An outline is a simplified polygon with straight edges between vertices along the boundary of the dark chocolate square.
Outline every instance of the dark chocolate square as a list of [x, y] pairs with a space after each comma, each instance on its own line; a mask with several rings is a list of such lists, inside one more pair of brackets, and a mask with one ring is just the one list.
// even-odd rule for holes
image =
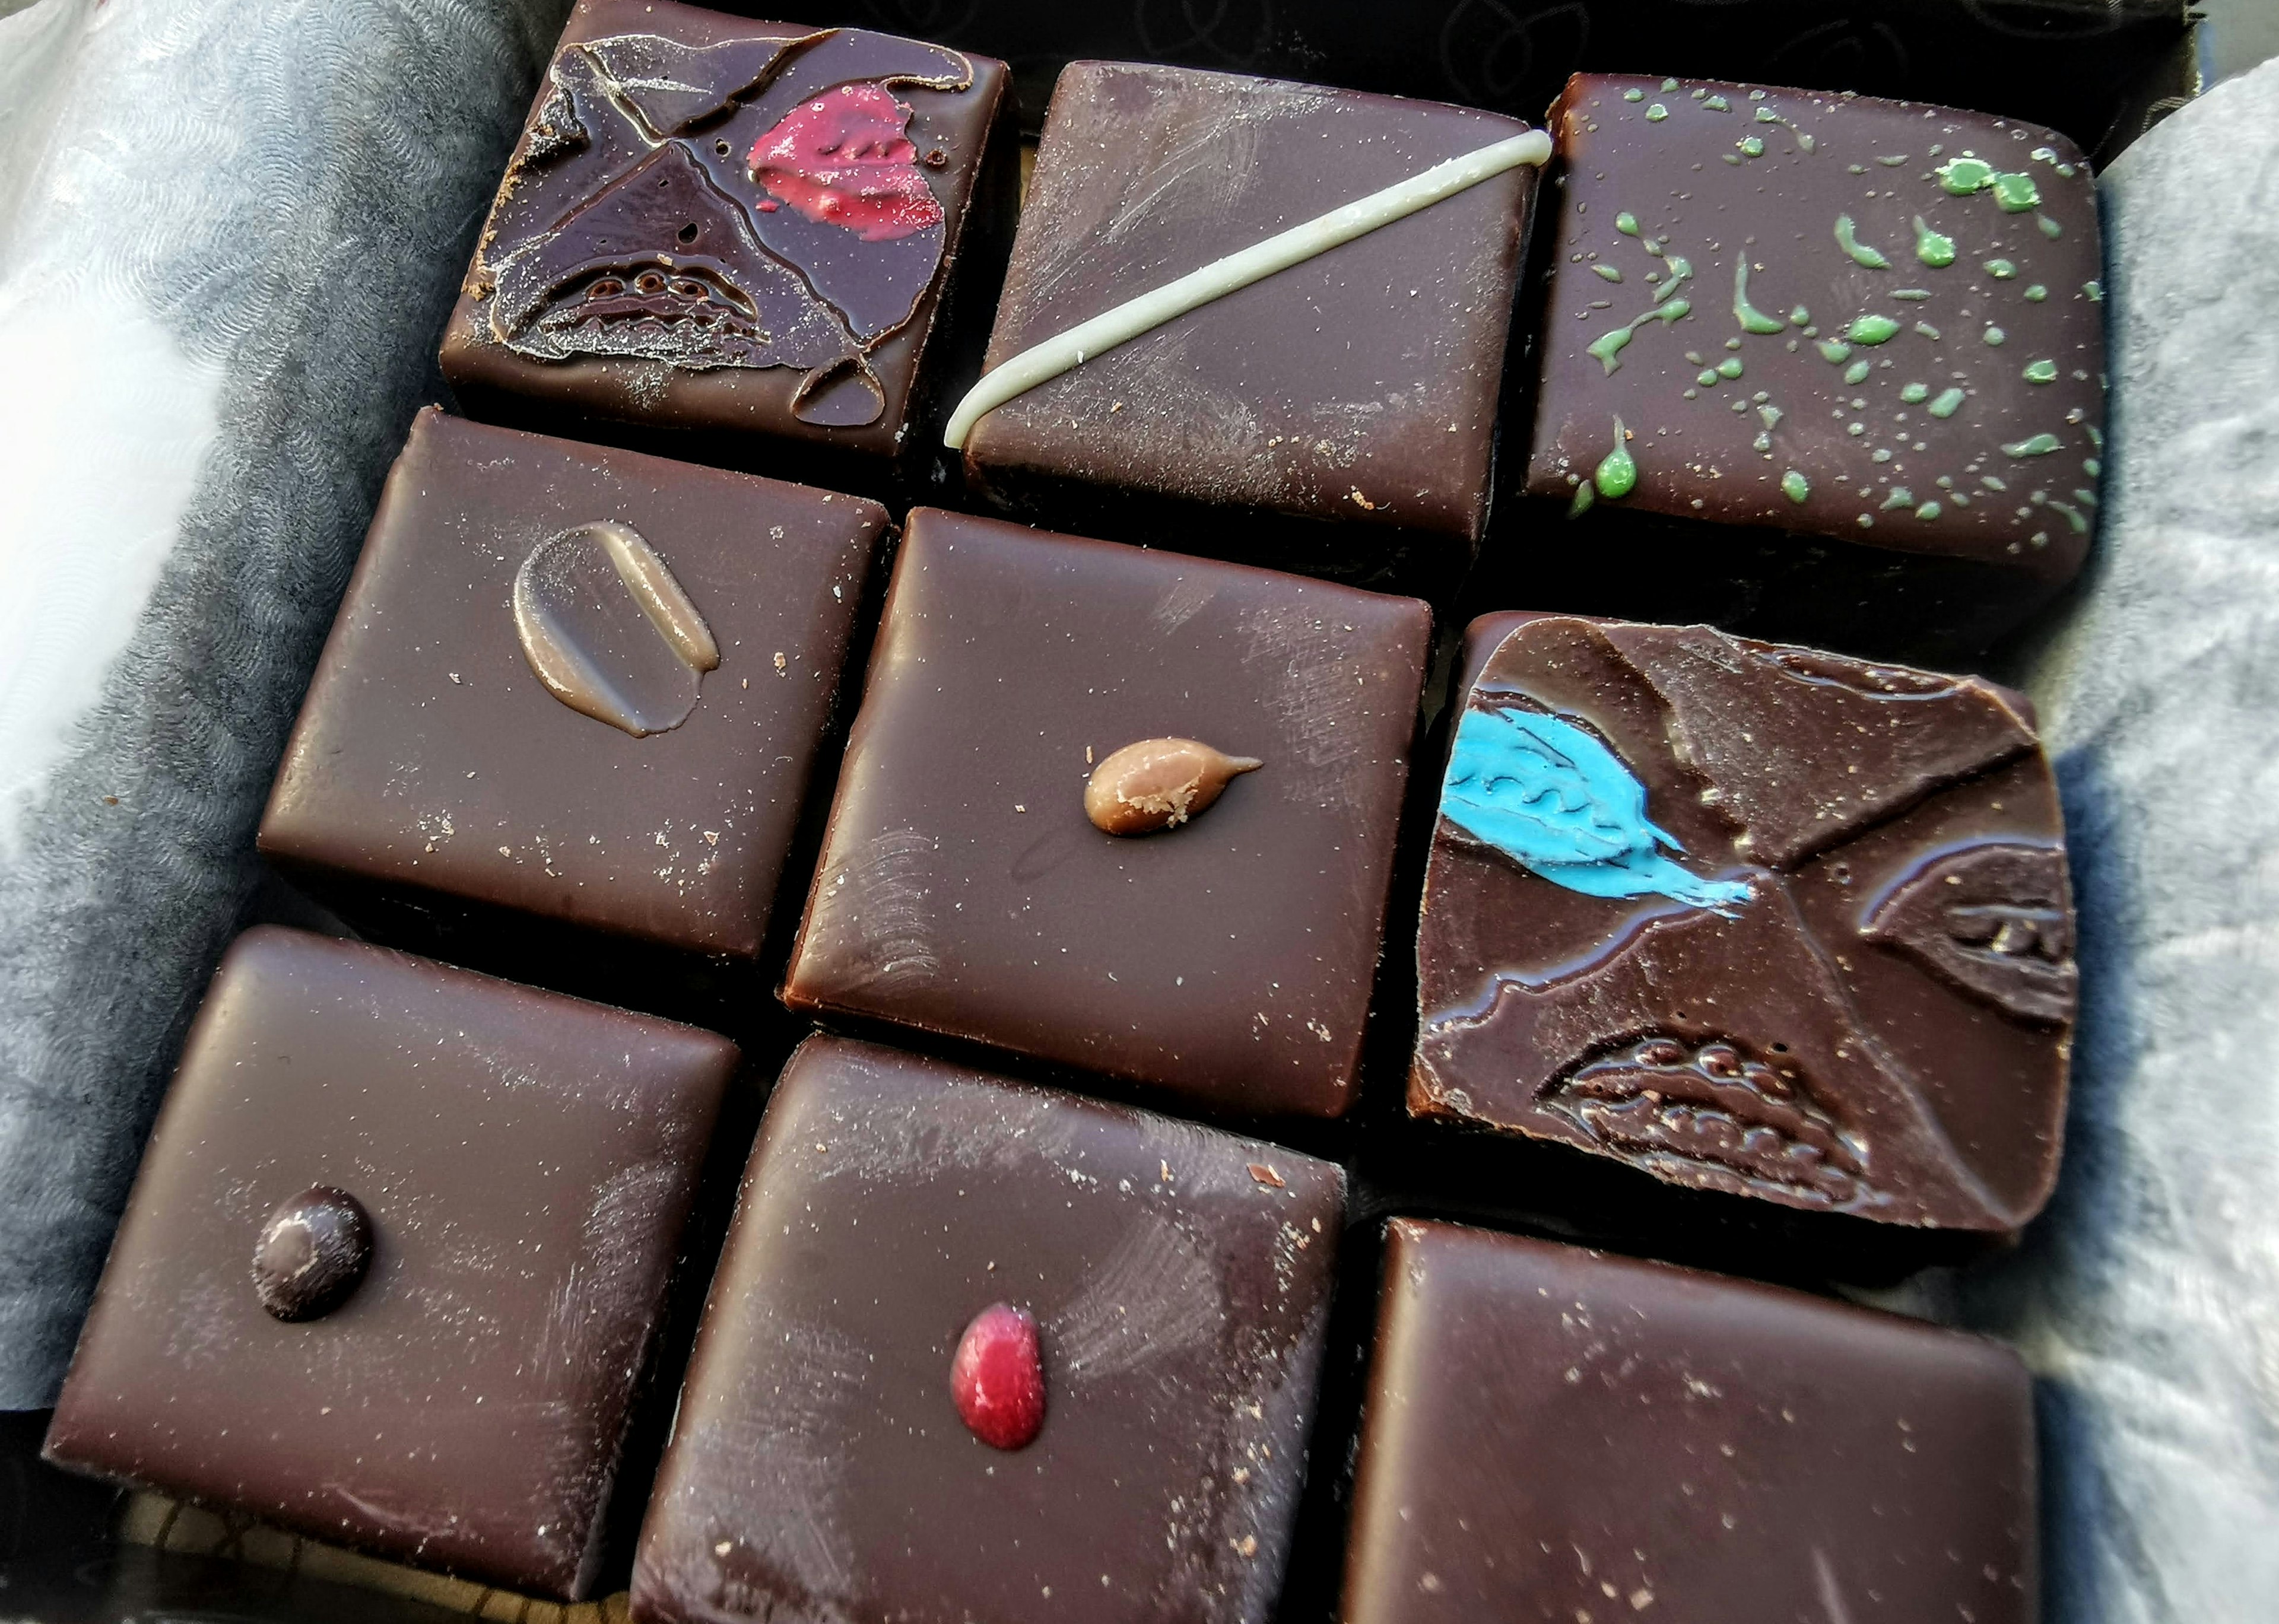
[[[1040, 521], [1137, 541], [1176, 521], [1192, 548], [1377, 583], [1391, 578], [1403, 553], [1423, 552], [1451, 573], [1469, 558], [1485, 524], [1499, 398], [1535, 170], [1523, 165], [1206, 305], [1043, 383], [982, 417], [964, 447], [969, 472], [988, 494]], [[1450, 159], [1525, 132], [1527, 125], [1499, 115], [1446, 104], [1163, 65], [1079, 61], [1063, 71], [1052, 98], [986, 358], [993, 369], [1028, 348], [1179, 276]]]
[[1340, 1613], [1348, 1624], [1433, 1624], [1493, 1619], [1562, 1620], [1683, 1620], [1692, 1624], [1883, 1619], [2029, 1624], [2038, 1616], [2035, 1454], [2030, 1379], [2014, 1353], [1981, 1338], [1787, 1291], [1477, 1229], [1395, 1219], [1391, 1230]]
[[645, 430], [644, 448], [807, 477], [826, 457], [830, 479], [882, 478], [907, 449], [929, 448], [941, 396], [971, 372], [1017, 204], [1017, 156], [1009, 81], [1002, 63], [887, 34], [754, 21], [662, 0], [579, 0], [507, 172], [442, 344], [442, 369], [470, 412], [524, 426], [608, 439]]
[[[1984, 114], [1847, 95], [1588, 73], [1571, 79], [1553, 116], [1564, 172], [1541, 345], [1541, 390], [1526, 488], [1540, 496], [1733, 527], [1722, 543], [1699, 528], [1665, 565], [1628, 548], [1584, 543], [1600, 586], [1648, 594], [1692, 553], [1714, 575], [1778, 568], [1750, 555], [1753, 531], [1791, 532], [1792, 594], [1809, 601], [1813, 583], [1861, 597], [1855, 641], [1877, 644], [1876, 606], [1950, 623], [1961, 640], [1983, 644], [2076, 575], [2094, 525], [2105, 414], [2100, 235], [2094, 181], [2078, 149], [2057, 132]], [[1613, 602], [1654, 617], [1723, 616], [1721, 589], [1708, 585], [1695, 607]], [[1936, 584], [1940, 601], [1913, 606], [1907, 594]], [[1746, 623], [1753, 606], [1737, 597], [1732, 616]], [[1831, 543], [1846, 556], [1813, 567]]]
[[[660, 1311], [702, 1161], [738, 1051], [719, 1037], [364, 946], [263, 926], [239, 938], [216, 977], [166, 1098], [46, 1442], [51, 1461], [249, 1514], [313, 1537], [538, 1594], [574, 1599], [588, 1589], [629, 1406]], [[347, 1192], [367, 1212], [374, 1242], [368, 1271], [331, 1313], [292, 1322], [266, 1312], [252, 1275], [257, 1241], [274, 1208], [317, 1184]]]
[[[1384, 923], [1393, 847], [1431, 627], [1423, 603], [1224, 563], [918, 509], [911, 514], [784, 994], [793, 1007], [866, 1015], [1160, 1087], [1220, 1113], [1335, 1115], [1350, 1105]], [[1263, 762], [1186, 822], [1147, 836], [1112, 836], [1086, 819], [1086, 781], [1114, 751], [1153, 739], [1188, 739]]]
[[[452, 419], [422, 413], [391, 476], [276, 781], [258, 838], [262, 850], [303, 874], [457, 898], [665, 947], [750, 959], [760, 952], [831, 712], [885, 510], [862, 499]], [[629, 529], [678, 586], [709, 632], [717, 666], [702, 671], [641, 608], [641, 568], [619, 532]], [[611, 544], [637, 567], [612, 567]]]
[[1713, 630], [1513, 615], [1484, 617], [1470, 628], [1466, 683], [1431, 853], [1418, 937], [1420, 1030], [1408, 1090], [1411, 1112], [1494, 1126], [1576, 1146], [1675, 1184], [1910, 1226], [2002, 1232], [2020, 1228], [2045, 1201], [2057, 1176], [2076, 977], [2061, 813], [2029, 701], [1989, 683], [1749, 641]]
[[[710, 1298], [636, 1560], [633, 1612], [648, 1624], [873, 1617], [934, 1624], [967, 1620], [1264, 1620], [1278, 1590], [1304, 1463], [1344, 1198], [1335, 1166], [1218, 1131], [1008, 1082], [867, 1044], [816, 1037], [795, 1053], [773, 1095]], [[1045, 1398], [1041, 1429], [1020, 1449], [993, 1448], [967, 1429], [952, 1398], [952, 1358], [971, 1321], [1000, 1302], [1032, 1315], [1039, 1328]]]

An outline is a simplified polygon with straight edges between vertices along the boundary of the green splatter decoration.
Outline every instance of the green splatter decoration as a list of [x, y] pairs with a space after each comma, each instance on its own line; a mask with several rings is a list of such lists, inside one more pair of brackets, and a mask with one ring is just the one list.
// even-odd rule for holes
[[1591, 268], [1600, 277], [1611, 283], [1619, 283], [1623, 281], [1623, 274], [1619, 268], [1607, 264], [1593, 264]]
[[1949, 387], [1930, 402], [1926, 409], [1932, 417], [1941, 419], [1952, 417], [1963, 403], [1966, 398], [1965, 391], [1960, 387]]
[[1968, 195], [1984, 189], [1993, 182], [1995, 172], [1991, 165], [1973, 157], [1961, 157], [1950, 160], [1938, 168], [1935, 172], [1943, 189], [1953, 195]]
[[1805, 477], [1797, 471], [1792, 469], [1785, 471], [1781, 478], [1780, 487], [1784, 494], [1792, 502], [1801, 504], [1810, 494], [1810, 486]]
[[1755, 308], [1748, 298], [1747, 281], [1750, 267], [1745, 253], [1737, 257], [1733, 311], [1736, 320], [1745, 331], [1753, 334], [1765, 335], [1778, 333], [1785, 329], [1786, 323]]
[[1600, 495], [1609, 500], [1618, 500], [1628, 495], [1635, 487], [1638, 477], [1637, 463], [1626, 447], [1627, 431], [1618, 416], [1615, 420], [1613, 448], [1597, 465], [1592, 481]]
[[1881, 505], [1881, 510], [1889, 511], [1897, 509], [1913, 507], [1915, 500], [1910, 490], [1903, 486], [1894, 486]]
[[1891, 295], [1895, 299], [1912, 302], [1928, 301], [1932, 295], [1930, 290], [1919, 288], [1901, 288], [1893, 290]]
[[1889, 341], [1901, 330], [1901, 324], [1884, 315], [1872, 313], [1857, 318], [1845, 333], [1845, 339], [1853, 343], [1869, 346], [1879, 345]]
[[1997, 172], [1991, 177], [1991, 187], [1999, 205], [2004, 212], [2022, 212], [2037, 208], [2041, 199], [2034, 180], [2030, 174], [2021, 172]]
[[1862, 243], [1857, 239], [1855, 221], [1849, 214], [1839, 214], [1836, 219], [1834, 228], [1836, 241], [1847, 255], [1857, 264], [1870, 269], [1888, 269], [1890, 262], [1884, 255], [1872, 246]]
[[1702, 105], [1707, 111], [1730, 111], [1730, 103], [1721, 95], [1710, 95], [1702, 100]]
[[1615, 230], [1624, 234], [1635, 237], [1639, 235], [1639, 226], [1634, 214], [1627, 211], [1617, 212], [1615, 222]]
[[1851, 347], [1834, 339], [1819, 341], [1816, 347], [1822, 357], [1832, 364], [1840, 364], [1848, 360], [1851, 354]]
[[1718, 382], [1719, 373], [1714, 369], [1705, 368], [1697, 374], [1696, 383], [1702, 387], [1713, 387]]
[[1668, 107], [1658, 102], [1648, 106], [1644, 116], [1649, 122], [1661, 122], [1669, 117]]
[[1809, 322], [1810, 318], [1808, 309], [1800, 303], [1792, 307], [1788, 318], [1791, 323], [1800, 326]]
[[2040, 303], [2046, 299], [2048, 290], [2045, 285], [2032, 284], [2022, 290], [2022, 296], [2029, 302]]
[[1956, 254], [1953, 240], [1929, 226], [1923, 217], [1917, 215], [1913, 221], [1916, 237], [1915, 250], [1917, 257], [1922, 264], [1934, 268], [1944, 268], [1953, 264]]
[[1592, 480], [1585, 479], [1577, 484], [1574, 495], [1567, 510], [1567, 517], [1570, 519], [1578, 518], [1593, 505], [1595, 499], [1595, 489]]
[[1916, 507], [1915, 516], [1920, 520], [1932, 520], [1939, 517], [1943, 510], [1940, 503], [1935, 500], [1927, 500]]
[[2061, 442], [2053, 433], [2042, 433], [2022, 440], [2003, 445], [2001, 448], [2006, 456], [2014, 458], [2047, 455], [2060, 448]]
[[1865, 381], [1872, 371], [1871, 364], [1864, 359], [1852, 363], [1844, 374], [1844, 380], [1848, 385], [1856, 386]]
[[2055, 381], [2059, 371], [2053, 360], [2042, 359], [2030, 363], [2023, 369], [2022, 375], [2027, 381], [2037, 384], [2048, 384]]
[[1635, 103], [1644, 100], [1645, 91], [1634, 87], [1625, 89], [1623, 93], [1623, 98], [1625, 102]]
[[2083, 294], [2093, 303], [2101, 303], [2104, 295], [2100, 281], [2093, 280], [2083, 284]]
[[1738, 379], [1744, 372], [1744, 364], [1738, 356], [1730, 356], [1718, 364], [1715, 370], [1716, 375], [1729, 380]]
[[2054, 219], [2045, 215], [2037, 216], [2037, 225], [2045, 236], [2053, 240], [2061, 237], [2063, 231], [2061, 225]]
[[1930, 324], [1920, 320], [1914, 324], [1913, 330], [1917, 333], [1933, 341], [1938, 341], [1941, 337], [1940, 330]]
[[1762, 156], [1765, 149], [1761, 139], [1753, 134], [1741, 139], [1735, 144], [1745, 156], [1752, 158]]
[[1768, 431], [1776, 428], [1782, 420], [1784, 415], [1780, 408], [1775, 405], [1766, 404], [1759, 407], [1759, 416]]
[[1984, 267], [1995, 280], [2009, 280], [2016, 275], [2016, 265], [2007, 258], [1995, 257], [1984, 262]]
[[1984, 331], [1983, 337], [1984, 342], [1991, 347], [1999, 347], [2006, 341], [2007, 334], [2003, 329], [1996, 326], [1989, 326]]
[[1919, 403], [1929, 398], [1929, 387], [1920, 382], [1910, 382], [1904, 386], [1900, 392], [1900, 399], [1907, 403]]

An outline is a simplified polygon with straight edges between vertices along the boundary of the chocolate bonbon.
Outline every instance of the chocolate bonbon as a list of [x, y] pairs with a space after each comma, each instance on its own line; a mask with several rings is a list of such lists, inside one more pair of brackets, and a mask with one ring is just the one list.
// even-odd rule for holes
[[955, 315], [952, 289], [996, 277], [1015, 205], [1010, 96], [1003, 64], [886, 34], [746, 21], [683, 4], [588, 0], [573, 13], [485, 230], [443, 345], [443, 371], [472, 410], [506, 421], [688, 448], [682, 453], [738, 465], [815, 469], [878, 484], [930, 433], [941, 396], [971, 366], [982, 317]]
[[[1337, 1115], [1352, 1102], [1431, 629], [1426, 605], [1294, 577], [922, 509], [911, 513], [783, 996], [794, 1009], [871, 1017], [1159, 1087], [1219, 1114]], [[1191, 739], [1264, 764], [1234, 778], [1207, 812], [1141, 839], [1106, 833], [1086, 814], [1090, 780], [1113, 753], [1137, 740]]]
[[1412, 1113], [1499, 1127], [1577, 1147], [1675, 1184], [1910, 1226], [2013, 1231], [2040, 1208], [2055, 1180], [2076, 977], [2061, 819], [2028, 701], [1991, 684], [1738, 639], [1712, 630], [1508, 614], [1474, 623], [1418, 932], [1420, 1028], [1408, 1089]]
[[[711, 1034], [473, 975], [374, 947], [264, 926], [239, 938], [213, 983], [167, 1097], [46, 1443], [53, 1462], [224, 1508], [310, 1536], [540, 1595], [574, 1598], [591, 1585], [625, 1422], [737, 1049]], [[273, 1284], [248, 1262], [272, 1257], [275, 1207], [292, 1197], [290, 1215], [366, 1214], [367, 1268], [320, 1237], [313, 1252], [349, 1290], [320, 1314], [275, 1316]]]
[[[650, 1624], [814, 1617], [911, 1620], [1264, 1620], [1278, 1591], [1306, 1452], [1343, 1205], [1343, 1177], [1334, 1166], [1254, 1140], [1001, 1080], [870, 1044], [818, 1036], [797, 1050], [773, 1094], [710, 1297], [635, 1562], [632, 1609]], [[1040, 1362], [1041, 1412], [1009, 1405], [1004, 1434], [984, 1433], [960, 1402], [952, 1368], [978, 1340], [1018, 1367], [1023, 1341]]]
[[[1376, 584], [1452, 576], [1469, 559], [1484, 527], [1503, 365], [1534, 169], [1518, 160], [1416, 211], [1148, 327], [990, 407], [963, 438], [968, 475], [1009, 510], [1072, 529], [1139, 541], [1178, 532], [1195, 549]], [[993, 373], [1018, 371], [1027, 356], [1146, 295], [1450, 162], [1514, 143], [1536, 155], [1524, 124], [1487, 112], [1335, 89], [1151, 65], [1076, 62], [1056, 86], [986, 358]]]
[[2030, 1381], [2014, 1353], [1981, 1338], [1775, 1288], [1481, 1230], [1396, 1219], [1390, 1226], [1383, 1297], [1358, 1462], [1341, 1617], [1353, 1624], [1423, 1624], [1486, 1619], [1682, 1619], [1704, 1624], [1753, 1624], [1767, 1620], [1969, 1619], [1979, 1624], [2027, 1624], [2038, 1616], [2035, 1446]]
[[[1887, 644], [1906, 634], [1979, 646], [2057, 591], [2080, 569], [2096, 516], [2105, 413], [2100, 237], [2094, 186], [2082, 155], [2057, 133], [1981, 114], [1848, 96], [1588, 73], [1571, 80], [1553, 117], [1564, 171], [1541, 338], [1541, 390], [1525, 486], [1577, 516], [1572, 542], [1547, 547], [1515, 533], [1512, 567], [1570, 573], [1569, 604]], [[1677, 531], [1597, 522], [1626, 512], [1731, 526], [1722, 543], [1700, 527]]]
[[477, 424], [423, 412], [392, 475], [277, 778], [259, 837], [263, 851], [357, 914], [359, 905], [408, 900], [429, 915], [459, 906], [498, 909], [603, 938], [748, 961], [760, 953], [833, 707], [885, 510], [856, 498]]

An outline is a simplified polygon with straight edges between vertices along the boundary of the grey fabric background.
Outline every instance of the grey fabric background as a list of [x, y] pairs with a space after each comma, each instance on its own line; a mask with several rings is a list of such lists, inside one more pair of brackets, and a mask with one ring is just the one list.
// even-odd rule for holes
[[2133, 145], [2106, 175], [2114, 412], [2104, 528], [2086, 594], [2029, 674], [2061, 781], [2081, 918], [2082, 1015], [2064, 1172], [2056, 1201], [2017, 1257], [1965, 1283], [1970, 1317], [2014, 1340], [2042, 1378], [2047, 1576], [2052, 1624], [2244, 1624], [2279, 1618], [2279, 61], [2219, 86]]
[[[250, 838], [275, 761], [388, 465], [418, 404], [435, 395], [433, 348], [479, 222], [566, 7], [563, 0], [46, 0], [6, 22], [39, 44], [6, 65], [18, 213], [68, 207], [80, 266], [113, 302], [155, 317], [195, 362], [222, 369], [219, 431], [151, 601], [27, 819], [13, 857], [0, 856], [0, 1407], [39, 1407], [53, 1397], [135, 1164], [166, 1060], [253, 880]], [[25, 128], [60, 104], [52, 140], [27, 141]]]

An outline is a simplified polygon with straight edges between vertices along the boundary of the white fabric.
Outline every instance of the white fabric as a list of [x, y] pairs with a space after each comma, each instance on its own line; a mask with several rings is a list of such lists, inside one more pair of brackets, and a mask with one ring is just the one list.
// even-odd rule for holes
[[564, 8], [557, 0], [46, 0], [0, 20], [0, 1407], [36, 1407], [52, 1398], [122, 1203], [169, 1056], [254, 877], [250, 838], [273, 765], [386, 470], [416, 406], [441, 391], [432, 359], [441, 321]]
[[2044, 1382], [2046, 1567], [2053, 1624], [2265, 1624], [2279, 1616], [2279, 61], [2214, 89], [2137, 142], [2106, 175], [2114, 410], [2104, 528], [2086, 594], [2030, 674], [2062, 784], [2078, 897], [2083, 1007], [2065, 1168], [2057, 1199], [2019, 1255], [1966, 1283], [1972, 1317], [2015, 1339]]

